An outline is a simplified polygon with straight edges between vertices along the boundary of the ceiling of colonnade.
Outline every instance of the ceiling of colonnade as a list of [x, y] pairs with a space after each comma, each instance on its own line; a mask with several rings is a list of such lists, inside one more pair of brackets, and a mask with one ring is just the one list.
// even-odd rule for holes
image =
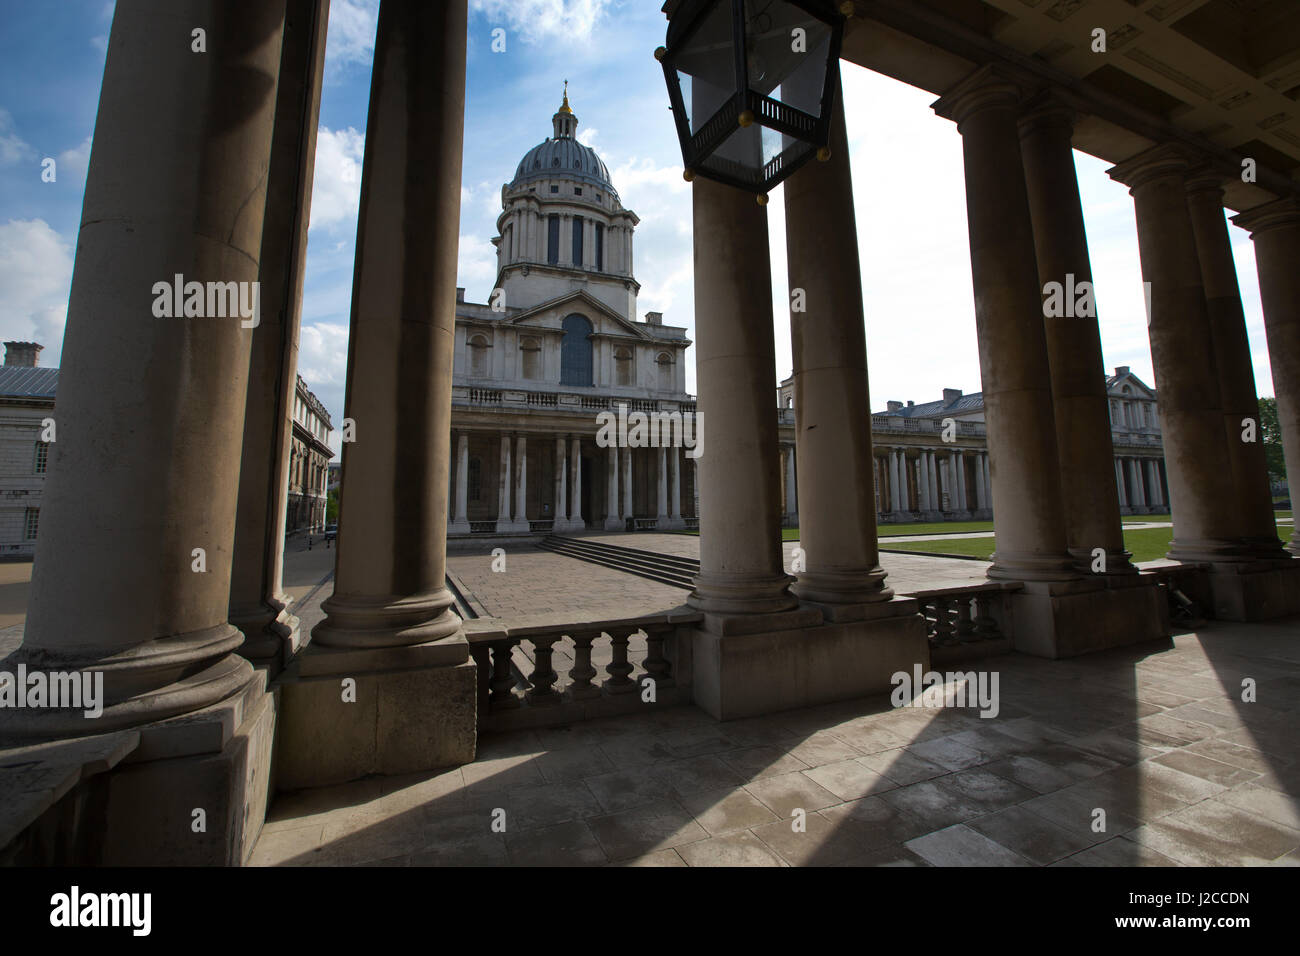
[[[1236, 167], [1246, 157], [1258, 163], [1258, 184], [1234, 183], [1227, 189], [1226, 204], [1239, 211], [1288, 192], [1300, 194], [1300, 4], [1294, 0], [856, 0], [857, 13], [846, 29], [843, 58], [939, 95], [981, 64], [999, 59], [1034, 74], [1043, 84], [1066, 88], [1080, 100], [1086, 114], [1076, 128], [1075, 148], [1115, 164], [1162, 140], [1179, 139], [1213, 152]], [[1106, 31], [1105, 52], [1094, 51], [1094, 30]]]

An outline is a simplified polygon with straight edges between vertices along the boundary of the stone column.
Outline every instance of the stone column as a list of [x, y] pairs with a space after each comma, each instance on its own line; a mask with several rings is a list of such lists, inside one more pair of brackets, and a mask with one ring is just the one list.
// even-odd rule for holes
[[[1094, 306], [1080, 311], [1071, 300], [1063, 316], [1043, 316], [1050, 368], [1062, 498], [1069, 551], [1080, 571], [1091, 568], [1095, 548], [1105, 549], [1107, 573], [1135, 573], [1124, 546], [1113, 467], [1106, 465], [1113, 457], [1109, 411], [1099, 327]], [[1040, 288], [1056, 282], [1064, 292], [1092, 282], [1091, 266], [1072, 150], [1075, 113], [1050, 94], [1036, 98], [1020, 118], [1020, 142], [1031, 214]]]
[[797, 490], [797, 457], [795, 445], [787, 445], [786, 449], [785, 462], [785, 509], [792, 521], [797, 521], [799, 510]]
[[1140, 468], [1138, 467], [1139, 459], [1135, 458], [1128, 459], [1128, 466], [1132, 482], [1133, 490], [1134, 505], [1139, 508], [1145, 508], [1147, 504], [1146, 495], [1143, 483], [1143, 479]]
[[558, 265], [563, 268], [569, 268], [573, 266], [572, 257], [572, 225], [570, 213], [559, 213], [559, 234]]
[[955, 479], [955, 485], [958, 502], [958, 510], [969, 510], [964, 463], [960, 449], [953, 449], [953, 463]]
[[888, 449], [888, 459], [890, 499], [890, 511], [896, 513], [901, 510], [901, 498], [899, 492], [899, 480], [897, 454], [895, 449]]
[[498, 531], [505, 530], [505, 526], [509, 524], [511, 519], [511, 480], [512, 476], [511, 459], [511, 440], [508, 433], [502, 432], [499, 437], [500, 447], [500, 460], [498, 490]]
[[521, 526], [520, 530], [528, 530], [527, 505], [527, 456], [526, 435], [519, 435], [516, 439], [515, 482], [516, 499], [515, 506], [515, 522]]
[[[311, 0], [291, 0], [286, 7], [286, 28], [281, 53], [259, 270], [261, 323], [252, 335], [231, 580], [229, 620], [245, 634], [241, 655], [277, 673], [302, 644], [298, 619], [287, 610], [292, 599], [283, 590], [282, 576], [299, 327], [328, 7]], [[322, 515], [314, 504], [312, 525], [319, 526]]]
[[[103, 714], [88, 721], [80, 709], [6, 709], [0, 713], [4, 736], [79, 736], [154, 721], [205, 707], [241, 691], [254, 675], [251, 665], [236, 653], [245, 636], [228, 622], [241, 450], [251, 345], [258, 333], [237, 314], [228, 318], [178, 315], [172, 282], [233, 282], [249, 293], [257, 282], [285, 12], [284, 2], [178, 0], [171, 4], [123, 4], [112, 21], [67, 313], [58, 404], [58, 441], [52, 444], [23, 643], [3, 666], [104, 673]], [[187, 38], [196, 22], [208, 28], [209, 53], [193, 55]]]
[[555, 465], [555, 524], [556, 530], [566, 530], [568, 522], [568, 510], [566, 452], [567, 444], [564, 436], [557, 436], [556, 442]]
[[667, 458], [666, 449], [661, 446], [658, 450], [657, 511], [657, 518], [661, 528], [668, 518], [668, 489]]
[[976, 457], [976, 468], [975, 472], [976, 480], [976, 509], [981, 510], [985, 508], [986, 492], [986, 487], [983, 468], [984, 458], [983, 454]]
[[1128, 507], [1128, 500], [1122, 465], [1123, 459], [1117, 457], [1113, 459], [1116, 481], [1118, 502], [1120, 507], [1124, 508]]
[[698, 315], [696, 353], [700, 411], [709, 433], [700, 465], [700, 572], [687, 602], [698, 609], [722, 614], [783, 611], [798, 605], [783, 567], [780, 526], [780, 489], [777, 422], [772, 410], [771, 385], [775, 378], [770, 265], [766, 211], [748, 193], [698, 177], [692, 184], [695, 300]]
[[1214, 338], [1188, 204], [1185, 178], [1192, 156], [1178, 144], [1154, 147], [1107, 171], [1112, 178], [1128, 186], [1134, 198], [1143, 275], [1150, 288], [1149, 336], [1156, 379], [1159, 383], [1162, 430], [1168, 467], [1174, 534], [1168, 557], [1188, 561], [1249, 561], [1253, 547], [1240, 539], [1234, 512], [1225, 507], [1235, 492], [1231, 470], [1223, 466], [1230, 456], [1223, 430], [1223, 412], [1214, 349]]
[[622, 457], [623, 477], [623, 492], [624, 498], [623, 515], [625, 527], [628, 519], [633, 518], [635, 508], [632, 464], [633, 466], [633, 451], [630, 447], [624, 449]]
[[603, 527], [607, 530], [618, 530], [622, 525], [619, 516], [619, 450], [616, 437], [609, 449], [607, 475], [606, 516]]
[[470, 534], [470, 528], [467, 515], [468, 494], [469, 440], [468, 433], [461, 431], [458, 436], [456, 471], [454, 518], [448, 529], [448, 533], [461, 534]]
[[[1288, 482], [1293, 502], [1300, 496], [1300, 268], [1300, 201], [1289, 198], [1274, 201], [1239, 214], [1233, 218], [1233, 223], [1249, 231], [1255, 246], [1256, 261], [1267, 340]], [[1287, 550], [1300, 556], [1300, 522], [1294, 526]]]
[[1016, 115], [1020, 91], [990, 66], [969, 76], [935, 104], [936, 113], [956, 121], [962, 134], [971, 260], [989, 453], [998, 466], [993, 483], [994, 506], [997, 513], [997, 547], [989, 577], [1021, 580], [1063, 580], [1076, 576], [1066, 546], [1050, 375], [1028, 197], [1020, 153]]
[[673, 447], [669, 452], [671, 490], [670, 491], [670, 517], [674, 525], [681, 526], [681, 453], [679, 449]]
[[[1223, 177], [1214, 170], [1202, 168], [1189, 178], [1187, 203], [1193, 229], [1208, 310], [1228, 458], [1221, 464], [1231, 472], [1234, 489], [1232, 500], [1237, 535], [1248, 541], [1262, 559], [1286, 557], [1277, 535], [1263, 442], [1261, 437], [1259, 406], [1240, 292], [1223, 205]], [[1255, 441], [1242, 441], [1247, 419], [1254, 425]]]
[[573, 475], [572, 484], [572, 497], [571, 520], [576, 530], [582, 530], [586, 527], [581, 508], [582, 483], [581, 472], [581, 440], [579, 436], [573, 436], [571, 440], [571, 466]]

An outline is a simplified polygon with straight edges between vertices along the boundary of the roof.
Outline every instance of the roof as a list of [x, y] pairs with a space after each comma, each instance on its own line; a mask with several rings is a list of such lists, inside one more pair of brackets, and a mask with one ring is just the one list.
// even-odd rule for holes
[[872, 413], [878, 415], [887, 415], [892, 417], [915, 418], [937, 417], [949, 412], [969, 412], [982, 410], [984, 406], [982, 391], [961, 395], [951, 401], [940, 400], [905, 407], [895, 410], [888, 410]]
[[58, 382], [59, 369], [22, 366], [0, 366], [0, 396], [13, 397], [54, 398]]
[[584, 181], [614, 192], [607, 166], [591, 147], [587, 146], [572, 138], [564, 137], [556, 139], [549, 138], [526, 153], [519, 165], [514, 179], [510, 185], [514, 187], [529, 181], [562, 177]]

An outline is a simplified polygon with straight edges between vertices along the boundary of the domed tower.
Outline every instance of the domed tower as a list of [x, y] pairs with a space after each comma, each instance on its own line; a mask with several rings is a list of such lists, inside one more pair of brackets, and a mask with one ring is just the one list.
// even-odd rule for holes
[[498, 278], [494, 287], [504, 290], [507, 307], [526, 309], [581, 288], [630, 321], [635, 320], [638, 286], [633, 273], [633, 230], [639, 221], [636, 215], [623, 207], [606, 166], [594, 150], [575, 139], [579, 121], [569, 105], [566, 80], [563, 103], [552, 118], [554, 135], [528, 151], [519, 164], [514, 179], [502, 189], [502, 212], [497, 221]]

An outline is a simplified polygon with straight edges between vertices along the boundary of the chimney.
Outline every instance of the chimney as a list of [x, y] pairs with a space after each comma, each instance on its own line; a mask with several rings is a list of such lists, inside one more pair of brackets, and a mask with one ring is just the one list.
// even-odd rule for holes
[[42, 345], [32, 342], [9, 341], [4, 343], [5, 349], [4, 366], [38, 367], [38, 353], [43, 349]]
[[1130, 372], [1130, 366], [1120, 366], [1115, 369], [1116, 377], [1122, 377], [1128, 375]]
[[954, 402], [961, 397], [963, 393], [960, 389], [955, 389], [945, 388], [943, 391], [943, 401], [946, 406]]
[[887, 412], [897, 412], [903, 408], [903, 403], [899, 401], [887, 401]]
[[456, 294], [456, 303], [465, 303], [465, 287], [457, 287]]
[[663, 313], [659, 312], [647, 312], [645, 316], [646, 325], [662, 326]]
[[912, 400], [908, 400], [906, 404], [908, 408], [910, 408], [914, 407], [914, 401]]

